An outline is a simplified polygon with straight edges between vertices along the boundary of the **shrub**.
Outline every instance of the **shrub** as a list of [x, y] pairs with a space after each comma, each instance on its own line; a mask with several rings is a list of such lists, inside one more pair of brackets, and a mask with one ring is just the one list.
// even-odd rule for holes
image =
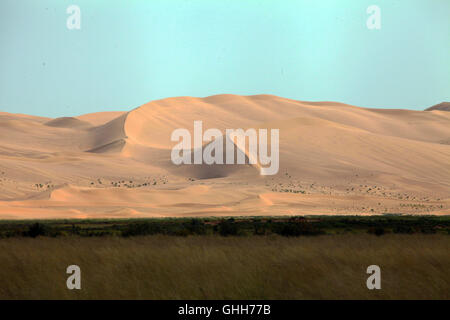
[[405, 234], [412, 234], [414, 233], [414, 229], [410, 226], [398, 225], [400, 226], [396, 226], [393, 230], [394, 233]]
[[268, 228], [268, 224], [266, 223], [262, 223], [262, 222], [258, 220], [254, 220], [253, 223], [253, 234], [256, 235], [265, 235], [268, 233], [267, 228]]
[[384, 228], [382, 227], [373, 227], [368, 230], [368, 233], [373, 234], [377, 236], [380, 236], [385, 234], [386, 233]]
[[201, 221], [197, 219], [192, 219], [189, 223], [185, 223], [184, 226], [184, 227], [187, 232], [187, 234], [191, 234], [202, 235], [206, 234], [206, 225]]
[[421, 226], [421, 230], [420, 228], [421, 233], [428, 234], [432, 234], [436, 233], [436, 231], [435, 227], [431, 226], [423, 226], [422, 228]]
[[39, 236], [43, 236], [48, 235], [48, 230], [46, 226], [42, 224], [38, 223], [33, 223], [24, 234], [24, 236], [35, 238]]
[[222, 221], [218, 226], [218, 230], [220, 235], [224, 236], [237, 235], [238, 233], [238, 228], [235, 222], [234, 223], [234, 219], [229, 219], [225, 221]]
[[288, 237], [292, 236], [296, 237], [298, 236], [305, 235], [309, 236], [321, 234], [322, 232], [318, 229], [314, 228], [311, 224], [304, 222], [287, 222], [285, 223], [280, 223], [276, 225], [273, 231], [278, 234], [284, 236], [288, 236]]
[[121, 234], [125, 237], [133, 236], [146, 235], [151, 235], [159, 233], [163, 233], [161, 227], [157, 224], [151, 223], [142, 222], [138, 223], [135, 223], [128, 225], [126, 229]]

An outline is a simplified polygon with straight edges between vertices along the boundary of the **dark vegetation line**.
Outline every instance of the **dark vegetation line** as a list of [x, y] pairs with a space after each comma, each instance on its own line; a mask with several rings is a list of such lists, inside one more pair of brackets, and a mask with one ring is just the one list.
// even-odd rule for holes
[[431, 234], [438, 233], [450, 235], [450, 216], [407, 216], [385, 215], [368, 217], [354, 216], [286, 217], [250, 217], [228, 218], [176, 218], [164, 219], [94, 220], [70, 220], [0, 221], [0, 238], [19, 237], [31, 237], [46, 236], [51, 237], [74, 236], [88, 237], [97, 236], [112, 236], [127, 237], [159, 234], [177, 236], [203, 235], [238, 236], [269, 235], [274, 234], [291, 237], [330, 234], [357, 233], [368, 233], [380, 236], [387, 233], [412, 234], [417, 233]]

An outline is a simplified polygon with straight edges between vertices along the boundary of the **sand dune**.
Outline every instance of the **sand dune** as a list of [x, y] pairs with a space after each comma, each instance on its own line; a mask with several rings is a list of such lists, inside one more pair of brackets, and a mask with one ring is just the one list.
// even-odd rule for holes
[[[313, 102], [297, 101], [269, 95], [246, 96], [218, 95], [204, 98], [180, 97], [153, 101], [129, 112], [105, 112], [53, 119], [14, 114], [0, 113], [0, 218], [14, 219], [31, 218], [85, 218], [159, 216], [349, 214], [375, 214], [392, 213], [415, 214], [450, 214], [450, 115], [445, 104], [422, 111], [364, 108], [333, 102]], [[169, 157], [175, 143], [170, 140], [172, 130], [186, 128], [192, 132], [194, 120], [202, 120], [204, 129], [271, 128], [280, 129], [280, 170], [276, 176], [261, 176], [257, 165], [173, 165]]]
[[450, 111], [450, 102], [442, 102], [442, 103], [435, 105], [425, 110], [428, 111]]

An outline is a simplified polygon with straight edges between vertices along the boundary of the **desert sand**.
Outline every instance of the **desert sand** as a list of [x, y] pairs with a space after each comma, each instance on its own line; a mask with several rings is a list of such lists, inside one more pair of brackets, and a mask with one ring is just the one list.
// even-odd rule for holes
[[[438, 107], [427, 111], [364, 108], [333, 102], [304, 102], [268, 95], [247, 96], [219, 95], [203, 98], [181, 97], [153, 101], [128, 112], [106, 112], [54, 119], [0, 112], [0, 219], [115, 218], [202, 216], [292, 215], [450, 214], [450, 112]], [[276, 128], [280, 130], [280, 170], [276, 176], [261, 176], [257, 167], [250, 165], [209, 166], [205, 165], [173, 165], [170, 156], [172, 147], [177, 143], [170, 141], [172, 130], [179, 128], [192, 129], [194, 120], [203, 120], [203, 128], [216, 128], [223, 131], [228, 128]]]

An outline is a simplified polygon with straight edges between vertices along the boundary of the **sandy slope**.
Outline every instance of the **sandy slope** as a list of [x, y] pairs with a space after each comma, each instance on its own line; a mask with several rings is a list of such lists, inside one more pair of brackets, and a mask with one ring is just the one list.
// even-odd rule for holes
[[[106, 217], [243, 215], [358, 214], [402, 213], [413, 214], [450, 214], [450, 112], [440, 110], [422, 111], [361, 108], [333, 102], [301, 102], [268, 95], [249, 96], [220, 95], [204, 98], [181, 97], [154, 101], [128, 112], [107, 112], [52, 119], [0, 112], [0, 218], [9, 219], [36, 218], [91, 218]], [[223, 132], [228, 128], [275, 128], [280, 130], [280, 170], [276, 176], [260, 176], [257, 166], [245, 165], [174, 165], [170, 160], [171, 149], [176, 143], [170, 141], [172, 131], [177, 128], [193, 129], [194, 120], [203, 120], [203, 129], [218, 128]]]
[[450, 111], [450, 102], [443, 102], [426, 109], [426, 111]]

